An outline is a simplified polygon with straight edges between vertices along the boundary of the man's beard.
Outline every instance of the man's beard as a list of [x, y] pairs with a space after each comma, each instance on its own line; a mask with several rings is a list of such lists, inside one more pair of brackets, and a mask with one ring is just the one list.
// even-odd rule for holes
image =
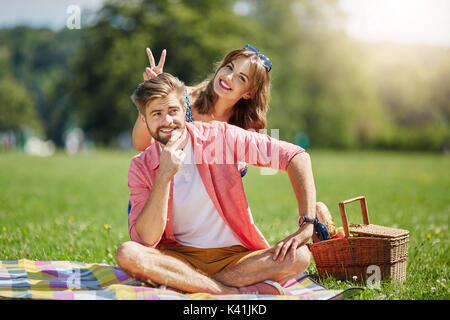
[[[154, 131], [150, 130], [150, 128], [148, 128], [151, 135], [154, 139], [164, 145], [166, 145], [169, 141], [171, 137], [172, 134], [177, 130], [183, 129], [186, 127], [179, 125], [175, 125], [177, 126], [167, 127], [162, 127], [164, 126], [159, 127]], [[175, 129], [169, 134], [165, 134], [160, 130], [172, 130], [170, 129]]]

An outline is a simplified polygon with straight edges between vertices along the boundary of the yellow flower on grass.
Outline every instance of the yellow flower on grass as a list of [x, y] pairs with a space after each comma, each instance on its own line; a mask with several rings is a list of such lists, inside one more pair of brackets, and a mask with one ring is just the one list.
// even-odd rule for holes
[[104, 228], [107, 230], [111, 229], [111, 226], [108, 224], [104, 224]]
[[426, 239], [431, 239], [432, 236], [429, 232], [426, 237], [428, 238]]
[[4, 233], [5, 232], [7, 231], [7, 227], [5, 226], [4, 225], [2, 229]]

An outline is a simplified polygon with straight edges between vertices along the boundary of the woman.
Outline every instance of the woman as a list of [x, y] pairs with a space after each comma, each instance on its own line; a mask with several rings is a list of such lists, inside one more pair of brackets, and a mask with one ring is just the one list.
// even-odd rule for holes
[[[270, 60], [260, 53], [259, 50], [249, 45], [245, 45], [243, 49], [232, 50], [227, 54], [219, 65], [214, 75], [196, 86], [187, 87], [186, 94], [187, 110], [186, 121], [209, 121], [213, 120], [222, 121], [247, 129], [259, 130], [265, 128], [270, 90], [270, 77], [269, 72], [272, 66]], [[140, 114], [133, 129], [133, 146], [140, 151], [146, 149], [153, 141]], [[156, 66], [151, 50], [147, 48], [147, 52], [151, 68], [147, 68], [143, 75], [145, 81], [155, 76], [162, 72], [165, 60], [166, 50], [163, 51], [159, 62]]]

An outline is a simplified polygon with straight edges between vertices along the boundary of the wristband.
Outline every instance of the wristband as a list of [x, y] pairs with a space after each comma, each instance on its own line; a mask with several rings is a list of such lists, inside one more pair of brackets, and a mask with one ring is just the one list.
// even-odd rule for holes
[[301, 227], [305, 224], [307, 223], [311, 223], [313, 224], [315, 220], [314, 218], [311, 218], [307, 216], [300, 216], [298, 220], [298, 226]]

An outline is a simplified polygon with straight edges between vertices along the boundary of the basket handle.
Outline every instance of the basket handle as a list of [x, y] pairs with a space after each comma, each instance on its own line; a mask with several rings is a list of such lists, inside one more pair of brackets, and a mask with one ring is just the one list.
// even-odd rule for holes
[[360, 201], [363, 218], [363, 221], [365, 225], [369, 225], [370, 224], [368, 214], [366, 201], [365, 196], [360, 196], [358, 197], [357, 197], [342, 201], [339, 203], [339, 207], [343, 224], [345, 235], [347, 239], [350, 236], [348, 226], [347, 218], [345, 209], [345, 205], [359, 200]]

